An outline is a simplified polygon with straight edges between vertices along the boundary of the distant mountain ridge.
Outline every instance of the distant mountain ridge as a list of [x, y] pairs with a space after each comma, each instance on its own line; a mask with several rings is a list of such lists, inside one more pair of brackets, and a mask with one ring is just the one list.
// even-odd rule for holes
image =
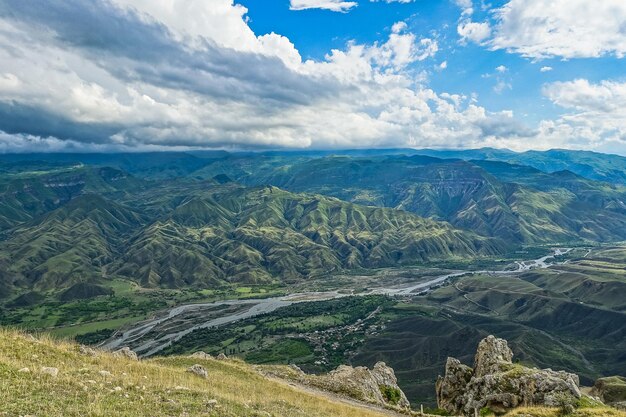
[[[12, 219], [16, 225], [6, 231], [0, 245], [0, 280], [5, 286], [42, 291], [69, 287], [82, 282], [100, 283], [114, 277], [122, 277], [148, 287], [183, 288], [207, 288], [236, 283], [290, 282], [343, 270], [412, 264], [431, 260], [494, 255], [506, 250], [503, 242], [456, 229], [449, 224], [421, 218], [413, 214], [385, 208], [365, 207], [318, 195], [295, 194], [273, 187], [246, 187], [232, 183], [221, 185], [213, 181], [160, 181], [144, 183], [119, 170], [83, 167], [75, 172], [34, 176], [27, 181], [19, 179], [18, 184], [29, 183], [26, 193], [19, 184], [14, 203], [6, 211], [22, 210], [20, 218]], [[9, 182], [6, 189], [14, 189], [16, 184]], [[110, 183], [112, 178], [118, 178], [113, 187]], [[30, 199], [28, 207], [20, 202]]]
[[457, 227], [473, 231], [482, 235], [502, 238], [514, 244], [524, 244], [573, 241], [583, 239], [595, 241], [620, 241], [626, 239], [626, 187], [588, 180], [566, 171], [549, 174], [533, 168], [504, 162], [448, 160], [418, 155], [411, 156], [393, 155], [394, 156], [361, 157], [331, 156], [307, 160], [242, 159], [230, 162], [219, 162], [200, 170], [212, 175], [221, 172], [249, 185], [270, 184], [296, 192], [310, 192], [328, 195], [361, 204], [402, 209], [419, 215], [449, 222]]
[[[423, 151], [438, 156], [464, 156], [455, 160], [420, 154], [419, 150], [391, 150], [272, 152], [179, 152], [128, 154], [64, 154], [0, 155], [0, 293], [11, 293], [10, 287], [50, 289], [113, 276], [133, 280], [147, 286], [200, 288], [238, 283], [289, 282], [341, 270], [415, 264], [426, 261], [500, 254], [520, 245], [577, 242], [612, 242], [626, 240], [626, 186], [587, 179], [567, 169], [549, 173], [530, 166], [501, 160], [526, 155], [500, 150], [448, 151]], [[561, 151], [538, 153], [543, 159], [586, 160], [596, 173], [621, 156]]]

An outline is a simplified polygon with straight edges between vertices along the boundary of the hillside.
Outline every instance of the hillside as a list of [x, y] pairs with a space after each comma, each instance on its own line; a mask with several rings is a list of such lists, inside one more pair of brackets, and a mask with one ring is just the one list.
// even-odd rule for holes
[[[179, 416], [250, 417], [254, 416], [295, 417], [395, 417], [403, 415], [428, 416], [417, 412], [406, 411], [402, 414], [350, 398], [353, 394], [358, 398], [370, 386], [358, 384], [372, 378], [390, 378], [393, 384], [393, 371], [378, 364], [372, 372], [362, 368], [342, 367], [327, 376], [307, 376], [294, 367], [253, 367], [239, 360], [213, 358], [203, 354], [162, 358], [138, 361], [127, 355], [117, 355], [43, 337], [38, 338], [13, 331], [0, 330], [0, 389], [4, 397], [0, 405], [0, 414], [8, 416], [36, 415], [53, 416], [114, 416], [137, 417]], [[569, 415], [576, 417], [625, 417], [626, 413], [587, 401]], [[556, 417], [562, 415], [558, 408], [537, 408], [515, 408], [506, 416]], [[199, 373], [190, 372], [189, 368], [196, 368]], [[297, 381], [304, 378], [306, 383]]]
[[250, 185], [270, 184], [295, 192], [309, 192], [327, 195], [360, 204], [401, 209], [426, 217], [449, 222], [459, 228], [470, 230], [485, 236], [498, 237], [517, 244], [531, 244], [574, 241], [584, 239], [601, 242], [626, 240], [626, 188], [585, 179], [569, 172], [546, 173], [533, 168], [500, 162], [445, 160], [427, 156], [412, 155], [361, 157], [332, 156], [314, 159], [268, 157], [244, 158], [217, 162], [202, 169], [211, 174], [222, 173]]
[[411, 151], [413, 153], [442, 158], [455, 158], [469, 160], [483, 160], [500, 161], [529, 166], [548, 173], [567, 170], [589, 179], [616, 184], [626, 185], [626, 157], [622, 156], [588, 151], [557, 149], [545, 151], [528, 151], [518, 153], [503, 149], [482, 148], [484, 149], [458, 150], [431, 150], [427, 149]]
[[456, 230], [447, 224], [424, 219], [405, 212], [360, 206], [317, 195], [293, 194], [274, 187], [255, 188], [217, 187], [206, 193], [187, 197], [168, 214], [141, 231], [131, 239], [116, 271], [123, 276], [140, 277], [143, 285], [177, 286], [182, 285], [206, 285], [211, 282], [239, 282], [250, 283], [269, 282], [279, 277], [286, 282], [346, 269], [372, 268], [464, 256], [485, 256], [501, 252], [504, 244]]
[[289, 193], [274, 187], [249, 188], [232, 184], [217, 185], [212, 181], [181, 181], [151, 183], [131, 192], [94, 194], [83, 188], [70, 200], [42, 215], [22, 223], [5, 232], [4, 241], [0, 241], [0, 297], [27, 291], [57, 292], [83, 282], [108, 286], [117, 278], [136, 282], [146, 287], [207, 289], [245, 283], [249, 284], [288, 283], [337, 271], [414, 264], [432, 260], [488, 256], [504, 252], [506, 246], [501, 242], [456, 229], [448, 224], [425, 219], [402, 211], [361, 206], [318, 195]]
[[[370, 417], [396, 415], [367, 406], [343, 402], [337, 398], [292, 387], [284, 383], [266, 379], [244, 363], [237, 361], [221, 361], [182, 357], [163, 358], [139, 362], [102, 353], [92, 356], [79, 353], [78, 345], [56, 342], [44, 338], [36, 340], [14, 332], [0, 330], [0, 390], [3, 396], [0, 406], [0, 414], [10, 416], [27, 415], [50, 416], [101, 416], [152, 417], [177, 415], [235, 417], [263, 416], [308, 417], [312, 416], [345, 417]], [[208, 380], [187, 372], [187, 368], [199, 362], [208, 370]], [[44, 367], [58, 368], [58, 376], [53, 376], [45, 372]]]
[[544, 368], [563, 369], [578, 374], [583, 384], [589, 386], [600, 376], [626, 373], [623, 353], [626, 349], [626, 311], [623, 296], [626, 286], [624, 247], [595, 251], [583, 259], [541, 270], [532, 270], [516, 276], [496, 276], [479, 275], [463, 277], [426, 295], [402, 302], [386, 313], [390, 320], [383, 331], [367, 339], [352, 361], [359, 364], [369, 364], [381, 359], [397, 370], [400, 385], [411, 400], [418, 399], [425, 401], [432, 395], [431, 381], [439, 374], [447, 356], [455, 356], [465, 363], [471, 362], [474, 346], [485, 335], [494, 334], [507, 339], [520, 362]]
[[6, 172], [0, 173], [0, 233], [11, 228], [32, 220], [62, 206], [74, 198], [87, 193], [106, 195], [119, 197], [126, 193], [131, 193], [144, 186], [143, 182], [134, 178], [125, 172], [116, 169], [105, 167], [93, 167], [78, 165], [71, 166], [37, 162], [31, 165], [27, 164], [18, 168], [14, 166], [2, 166]]
[[7, 240], [0, 243], [0, 279], [17, 287], [41, 290], [65, 288], [79, 282], [97, 282], [105, 273], [103, 268], [117, 257], [124, 237], [129, 231], [145, 222], [145, 218], [137, 212], [94, 194], [85, 194], [72, 199], [65, 205], [37, 219], [19, 226], [12, 230]]

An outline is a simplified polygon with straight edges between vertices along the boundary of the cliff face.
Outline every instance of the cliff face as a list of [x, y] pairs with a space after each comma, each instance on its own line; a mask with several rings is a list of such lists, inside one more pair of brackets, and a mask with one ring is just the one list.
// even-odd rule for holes
[[474, 410], [480, 410], [486, 407], [497, 413], [503, 413], [510, 409], [521, 406], [556, 406], [565, 401], [575, 401], [581, 397], [578, 376], [562, 371], [542, 370], [525, 367], [512, 363], [513, 354], [505, 340], [489, 336], [481, 341], [478, 347], [473, 368], [464, 365], [454, 358], [448, 358], [444, 376], [439, 378], [436, 385], [438, 406], [452, 414], [474, 415]]

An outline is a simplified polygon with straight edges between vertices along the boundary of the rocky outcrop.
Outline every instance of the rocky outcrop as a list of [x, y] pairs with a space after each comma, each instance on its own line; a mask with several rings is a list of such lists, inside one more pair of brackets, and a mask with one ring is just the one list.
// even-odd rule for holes
[[404, 393], [398, 386], [394, 371], [383, 362], [377, 362], [371, 370], [365, 367], [354, 367], [342, 365], [332, 371], [325, 377], [320, 377], [325, 382], [332, 387], [334, 391], [344, 391], [351, 394], [351, 396], [367, 401], [383, 405], [405, 408], [409, 408], [409, 403]]
[[94, 357], [97, 356], [97, 352], [93, 349], [87, 346], [83, 345], [79, 345], [78, 349], [79, 353], [86, 356], [90, 356]]
[[191, 358], [207, 360], [211, 360], [215, 358], [213, 356], [202, 351], [198, 351], [188, 356]]
[[489, 336], [481, 341], [478, 347], [473, 368], [464, 365], [454, 358], [449, 358], [446, 365], [445, 376], [438, 379], [436, 387], [438, 406], [452, 414], [474, 415], [474, 410], [480, 410], [486, 407], [496, 413], [503, 413], [508, 410], [520, 406], [558, 406], [566, 397], [574, 401], [581, 397], [578, 376], [567, 372], [528, 368], [512, 362], [513, 353], [505, 340]]
[[409, 408], [410, 404], [404, 393], [397, 384], [397, 379], [393, 369], [389, 367], [383, 362], [377, 362], [372, 369], [342, 365], [325, 375], [308, 375], [295, 365], [288, 367], [266, 367], [259, 369], [266, 375], [290, 380], [319, 389], [385, 407], [404, 410]]
[[136, 361], [139, 359], [138, 358], [137, 354], [128, 347], [124, 347], [120, 349], [114, 352], [113, 351], [113, 356], [118, 357], [123, 357], [132, 360]]
[[202, 365], [196, 364], [188, 368], [187, 371], [188, 372], [192, 373], [199, 376], [200, 377], [206, 379], [208, 378], [208, 371]]
[[595, 383], [591, 391], [591, 395], [596, 397], [606, 404], [622, 410], [626, 410], [626, 377], [615, 376], [611, 377], [599, 378]]

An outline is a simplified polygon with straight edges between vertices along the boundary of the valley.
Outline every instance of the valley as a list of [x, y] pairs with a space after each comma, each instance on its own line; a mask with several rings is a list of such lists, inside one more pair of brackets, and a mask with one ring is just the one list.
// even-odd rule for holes
[[[230, 323], [270, 313], [284, 307], [300, 303], [325, 301], [345, 297], [356, 296], [352, 288], [342, 288], [336, 291], [320, 292], [294, 293], [285, 296], [260, 299], [238, 300], [227, 300], [205, 304], [193, 304], [178, 306], [168, 311], [162, 312], [155, 319], [139, 323], [136, 327], [113, 334], [110, 340], [101, 345], [104, 349], [114, 350], [123, 346], [129, 346], [140, 355], [149, 356], [157, 354], [165, 348], [174, 345], [182, 338], [198, 329], [214, 329]], [[449, 280], [463, 276], [474, 275], [511, 275], [526, 271], [550, 267], [557, 264], [552, 262], [556, 256], [563, 256], [570, 252], [571, 248], [564, 249], [558, 248], [553, 253], [531, 261], [516, 262], [517, 270], [465, 271], [450, 273], [433, 278], [428, 276], [420, 282], [398, 287], [376, 287], [359, 293], [358, 296], [367, 296], [374, 295], [395, 297], [400, 296], [409, 296], [419, 293], [426, 293], [436, 286], [440, 286]]]
[[434, 382], [451, 355], [469, 364], [477, 342], [491, 333], [508, 339], [519, 363], [576, 372], [587, 386], [600, 376], [624, 374], [626, 329], [626, 246], [626, 190], [620, 181], [609, 183], [567, 172], [549, 172], [500, 160], [461, 160], [391, 152], [333, 155], [311, 153], [293, 154], [160, 154], [158, 159], [140, 155], [59, 155], [46, 163], [21, 155], [19, 162], [0, 162], [0, 324], [70, 339], [111, 350], [128, 345], [144, 358], [203, 352], [233, 356], [258, 365], [293, 364], [310, 373], [325, 373], [343, 364], [371, 366], [382, 360], [395, 369], [399, 384], [411, 403], [435, 407]]
[[[257, 301], [248, 299], [245, 311], [222, 311], [217, 318], [206, 319], [216, 314], [216, 310], [204, 311], [220, 305], [228, 308], [241, 302], [214, 303], [209, 306], [189, 306], [159, 315], [156, 319], [124, 330], [103, 345], [110, 348], [129, 344], [141, 354], [180, 354], [203, 351], [216, 355], [220, 353], [241, 357], [253, 364], [293, 363], [309, 372], [326, 372], [343, 363], [369, 366], [380, 360], [392, 364], [397, 373], [400, 385], [412, 403], [434, 406], [433, 382], [440, 372], [447, 356], [453, 355], [467, 361], [473, 343], [488, 334], [497, 333], [509, 337], [516, 355], [524, 364], [562, 369], [578, 373], [585, 384], [590, 384], [601, 374], [626, 371], [620, 369], [626, 329], [625, 306], [621, 297], [626, 286], [625, 265], [618, 262], [626, 249], [616, 247], [611, 249], [596, 248], [556, 249], [552, 255], [493, 271], [478, 270], [408, 278], [413, 284], [394, 276], [391, 287], [363, 288], [357, 291], [346, 288]], [[603, 306], [593, 299], [606, 298], [597, 287], [608, 287], [604, 291], [615, 294], [621, 301]], [[593, 270], [599, 275], [589, 274], [589, 266], [597, 262], [612, 266]], [[589, 326], [596, 321], [607, 324], [589, 333]], [[607, 254], [614, 262], [607, 262]]]

